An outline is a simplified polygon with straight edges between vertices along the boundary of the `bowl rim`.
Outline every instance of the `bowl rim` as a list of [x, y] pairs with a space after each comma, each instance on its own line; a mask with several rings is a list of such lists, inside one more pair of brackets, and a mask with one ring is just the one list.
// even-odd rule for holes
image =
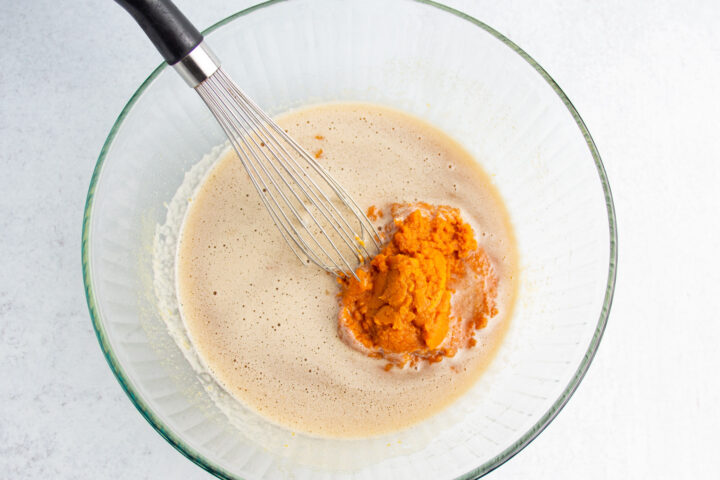
[[[518, 453], [536, 438], [562, 410], [578, 387], [585, 375], [596, 353], [607, 323], [614, 293], [617, 268], [617, 229], [615, 209], [607, 175], [598, 150], [586, 125], [567, 96], [549, 74], [528, 54], [512, 41], [488, 25], [458, 10], [432, 0], [410, 0], [414, 2], [433, 7], [469, 22], [493, 36], [523, 58], [551, 87], [571, 114], [584, 138], [595, 164], [603, 189], [608, 217], [610, 251], [607, 281], [603, 303], [595, 330], [582, 361], [559, 397], [528, 431], [499, 454], [481, 465], [457, 478], [465, 480], [478, 478], [496, 469]], [[168, 65], [164, 61], [147, 77], [129, 99], [114, 123], [102, 147], [92, 175], [86, 199], [82, 228], [81, 252], [83, 279], [87, 304], [97, 338], [106, 360], [119, 383], [134, 405], [151, 426], [169, 443], [182, 454], [200, 467], [219, 478], [230, 480], [243, 479], [216, 464], [188, 445], [159, 418], [137, 392], [120, 364], [111, 347], [98, 310], [91, 275], [89, 246], [91, 217], [95, 190], [107, 155], [120, 126], [134, 105], [147, 88]], [[217, 22], [203, 31], [203, 36], [237, 19], [263, 8], [287, 1], [283, 0], [268, 0], [237, 12]]]

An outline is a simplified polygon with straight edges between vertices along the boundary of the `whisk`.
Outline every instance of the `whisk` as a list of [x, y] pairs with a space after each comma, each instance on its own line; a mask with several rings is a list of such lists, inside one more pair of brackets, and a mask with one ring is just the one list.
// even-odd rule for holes
[[357, 276], [355, 272], [358, 265], [380, 251], [379, 238], [373, 225], [356, 203], [319, 163], [251, 100], [221, 68], [220, 62], [207, 45], [199, 32], [170, 0], [115, 0], [131, 14], [164, 58], [201, 97], [223, 129], [272, 219], [286, 243], [303, 263], [313, 263], [336, 276]]

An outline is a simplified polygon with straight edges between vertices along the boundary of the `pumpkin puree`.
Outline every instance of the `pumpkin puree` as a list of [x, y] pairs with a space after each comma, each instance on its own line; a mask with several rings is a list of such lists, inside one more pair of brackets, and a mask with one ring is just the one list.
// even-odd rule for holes
[[[496, 314], [497, 279], [487, 254], [477, 245], [472, 228], [462, 220], [459, 209], [419, 203], [410, 205], [391, 204], [393, 222], [385, 228], [393, 237], [376, 257], [356, 271], [360, 282], [353, 277], [346, 277], [340, 280], [342, 287], [339, 326], [341, 333], [352, 336], [370, 356], [387, 359], [390, 363], [386, 367], [402, 366], [409, 362], [414, 365], [421, 360], [436, 362], [455, 355], [459, 349], [475, 346], [474, 331], [487, 325], [487, 319]], [[457, 303], [453, 301], [453, 296], [459, 287], [464, 291]], [[398, 213], [412, 208], [411, 212], [403, 218]], [[371, 207], [370, 213], [376, 214], [377, 208]]]

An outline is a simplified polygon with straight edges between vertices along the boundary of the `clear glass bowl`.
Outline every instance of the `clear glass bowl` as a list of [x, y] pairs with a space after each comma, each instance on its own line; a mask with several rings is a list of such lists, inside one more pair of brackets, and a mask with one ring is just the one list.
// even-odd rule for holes
[[[409, 430], [379, 438], [339, 441], [290, 434], [257, 417], [246, 425], [231, 424], [208, 395], [208, 389], [217, 388], [212, 378], [196, 375], [166, 330], [152, 287], [152, 248], [156, 225], [164, 220], [166, 207], [186, 172], [225, 137], [197, 96], [164, 64], [157, 68], [131, 98], [109, 134], [92, 177], [83, 224], [82, 260], [87, 300], [99, 342], [112, 369], [132, 401], [153, 427], [185, 456], [221, 478], [474, 478], [489, 472], [517, 453], [546, 427], [572, 395], [593, 358], [606, 323], [613, 292], [617, 253], [615, 218], [608, 181], [593, 141], [574, 107], [550, 76], [525, 52], [490, 27], [459, 12], [429, 1], [386, 0], [280, 0], [267, 2], [231, 16], [207, 30], [207, 38], [230, 74], [261, 106], [272, 113], [314, 102], [345, 100], [366, 101], [390, 105], [430, 121], [462, 143], [490, 173], [507, 204], [516, 232], [522, 267], [519, 301], [508, 335], [491, 367], [472, 390], [447, 410]], [[264, 438], [262, 431], [281, 432]]]

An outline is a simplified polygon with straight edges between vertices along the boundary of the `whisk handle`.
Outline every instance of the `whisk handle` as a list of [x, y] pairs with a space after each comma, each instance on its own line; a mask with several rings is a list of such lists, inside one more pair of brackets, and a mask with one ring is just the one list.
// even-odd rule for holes
[[170, 0], [114, 0], [121, 6], [134, 18], [166, 61], [171, 65], [175, 64], [185, 57], [203, 41], [203, 36]]

